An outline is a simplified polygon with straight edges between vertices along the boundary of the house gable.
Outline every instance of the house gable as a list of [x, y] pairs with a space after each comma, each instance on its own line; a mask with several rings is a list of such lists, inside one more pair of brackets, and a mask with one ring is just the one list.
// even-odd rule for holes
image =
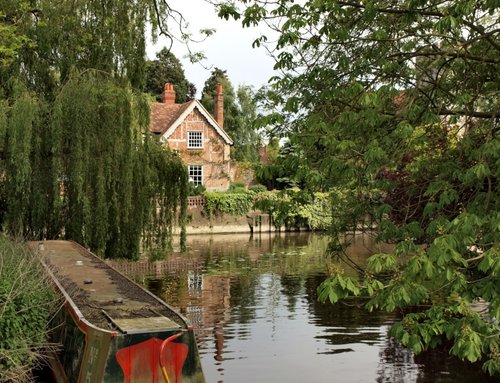
[[[165, 124], [169, 123], [169, 125], [161, 135], [161, 139], [163, 142], [167, 141], [174, 132], [188, 117], [195, 110], [201, 114], [205, 118], [207, 123], [213, 128], [224, 141], [227, 145], [233, 145], [233, 141], [231, 139], [215, 120], [210, 113], [208, 113], [201, 103], [197, 100], [193, 100], [189, 102], [181, 105], [180, 104], [178, 109], [170, 116], [170, 119], [166, 118], [164, 122]], [[159, 103], [160, 107], [165, 105]]]
[[151, 107], [151, 121], [150, 132], [158, 137], [159, 141], [177, 153], [182, 161], [187, 167], [192, 182], [196, 185], [200, 184], [210, 191], [222, 191], [228, 189], [231, 181], [231, 169], [230, 148], [233, 142], [223, 128], [223, 112], [218, 109], [223, 109], [223, 98], [222, 87], [218, 86], [217, 91], [218, 103], [219, 108], [215, 108], [215, 117], [206, 110], [198, 100], [194, 100], [181, 104], [175, 104], [175, 93], [172, 84], [165, 84], [162, 103], [153, 103]]
[[[180, 123], [166, 139], [166, 133], [162, 135], [161, 140], [172, 148], [184, 152], [186, 156], [200, 156], [209, 161], [221, 161], [229, 159], [229, 145], [219, 133], [213, 125], [209, 124], [205, 116], [195, 107]], [[189, 132], [202, 132], [202, 147], [189, 147], [188, 138]], [[223, 154], [226, 150], [228, 152], [225, 156], [218, 158], [218, 153]]]

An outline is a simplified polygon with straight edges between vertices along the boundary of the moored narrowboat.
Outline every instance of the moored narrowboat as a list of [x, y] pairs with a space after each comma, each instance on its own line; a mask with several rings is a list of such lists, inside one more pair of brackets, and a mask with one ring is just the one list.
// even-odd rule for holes
[[75, 242], [69, 241], [29, 242], [30, 249], [39, 255], [43, 264], [53, 281], [55, 287], [64, 299], [64, 305], [57, 313], [51, 324], [51, 340], [60, 345], [59, 351], [49, 356], [49, 363], [56, 382], [107, 383], [155, 383], [159, 382], [176, 383], [205, 383], [193, 329], [184, 318], [167, 304], [107, 264], [102, 260]]

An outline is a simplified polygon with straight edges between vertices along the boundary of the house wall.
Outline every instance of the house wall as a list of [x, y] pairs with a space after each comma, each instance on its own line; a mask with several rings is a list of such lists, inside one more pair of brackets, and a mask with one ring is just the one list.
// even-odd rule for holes
[[[231, 172], [230, 163], [230, 145], [226, 144], [223, 139], [198, 110], [194, 109], [186, 118], [182, 124], [173, 132], [167, 140], [169, 147], [178, 152], [183, 162], [187, 165], [203, 165], [203, 183], [207, 190], [212, 191], [223, 191], [229, 189]], [[203, 131], [203, 149], [188, 149], [188, 142], [187, 141], [188, 131]]]

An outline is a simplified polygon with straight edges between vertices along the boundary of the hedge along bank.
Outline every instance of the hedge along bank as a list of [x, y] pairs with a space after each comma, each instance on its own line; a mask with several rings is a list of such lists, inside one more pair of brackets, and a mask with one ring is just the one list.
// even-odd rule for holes
[[[250, 231], [250, 221], [254, 217], [262, 217], [267, 222], [262, 222], [262, 230], [274, 231], [295, 229], [318, 230], [326, 230], [331, 222], [331, 215], [329, 197], [328, 193], [307, 193], [297, 188], [278, 191], [272, 191], [258, 192], [250, 191], [234, 193], [227, 193], [207, 192], [203, 194], [204, 198], [203, 205], [189, 208], [186, 230], [191, 234], [198, 233], [244, 232]], [[271, 224], [267, 221], [271, 218]]]

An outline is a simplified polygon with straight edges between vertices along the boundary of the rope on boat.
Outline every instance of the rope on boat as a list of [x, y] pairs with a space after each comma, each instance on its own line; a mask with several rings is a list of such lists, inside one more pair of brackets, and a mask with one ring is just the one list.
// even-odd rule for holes
[[171, 336], [164, 340], [160, 348], [160, 355], [159, 362], [163, 376], [166, 382], [167, 383], [171, 383], [167, 373], [166, 368], [163, 363], [164, 357], [163, 359], [164, 349], [165, 351], [167, 345], [184, 334], [184, 331], [179, 333]]

